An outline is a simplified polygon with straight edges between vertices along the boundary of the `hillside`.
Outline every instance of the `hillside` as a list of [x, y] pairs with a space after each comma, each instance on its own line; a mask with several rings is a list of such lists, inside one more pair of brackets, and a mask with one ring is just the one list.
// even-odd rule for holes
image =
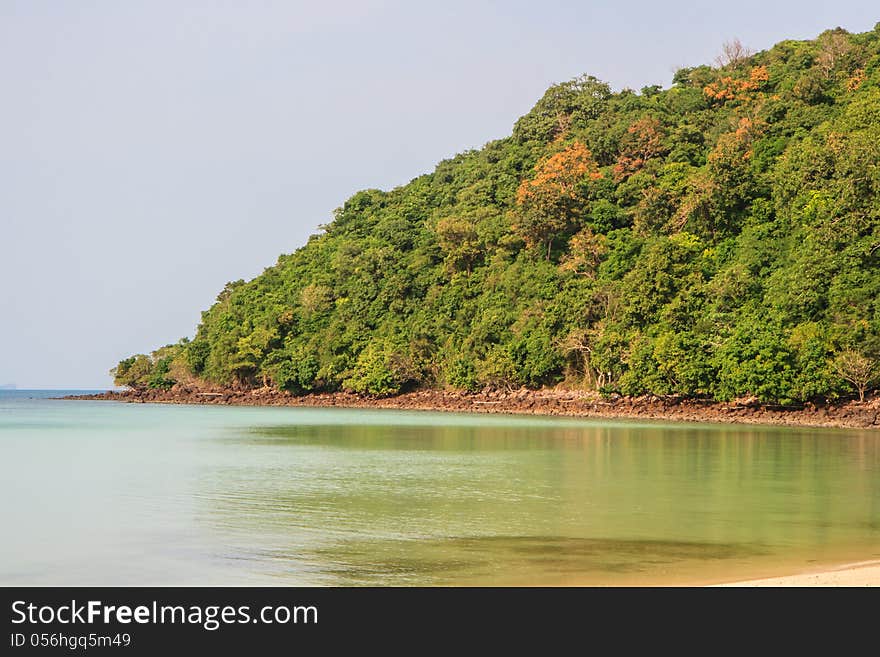
[[479, 389], [564, 385], [606, 393], [672, 395], [728, 400], [744, 397], [780, 404], [863, 394], [877, 383], [880, 343], [880, 24], [863, 35], [831, 29], [812, 41], [785, 41], [755, 55], [728, 43], [717, 65], [679, 69], [669, 90], [654, 86], [612, 93], [609, 85], [587, 75], [552, 87], [513, 128], [512, 135], [440, 163], [435, 170], [391, 191], [367, 190], [354, 194], [303, 248], [284, 256], [254, 280], [229, 282], [203, 316], [193, 339], [122, 360], [113, 371], [117, 383], [135, 388], [184, 386], [271, 387], [296, 393], [346, 391], [382, 397], [417, 388]]

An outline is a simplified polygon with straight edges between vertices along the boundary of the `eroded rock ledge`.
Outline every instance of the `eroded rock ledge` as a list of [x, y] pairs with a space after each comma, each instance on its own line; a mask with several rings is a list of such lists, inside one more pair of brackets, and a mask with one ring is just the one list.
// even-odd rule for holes
[[722, 403], [703, 400], [653, 396], [604, 398], [592, 393], [552, 389], [504, 391], [487, 389], [476, 393], [435, 390], [421, 390], [385, 398], [374, 398], [341, 392], [298, 396], [268, 388], [248, 390], [192, 389], [178, 385], [170, 390], [129, 390], [65, 397], [67, 399], [107, 400], [138, 403], [209, 404], [218, 405], [371, 408], [493, 413], [506, 413], [580, 417], [645, 419], [665, 421], [731, 423], [880, 429], [880, 396], [862, 403], [852, 401], [832, 404], [786, 407], [762, 405], [751, 400]]

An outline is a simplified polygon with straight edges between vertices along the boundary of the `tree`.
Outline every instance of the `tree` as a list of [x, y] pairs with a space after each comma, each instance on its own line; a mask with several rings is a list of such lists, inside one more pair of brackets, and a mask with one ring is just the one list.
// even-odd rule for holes
[[608, 375], [599, 368], [594, 362], [594, 354], [596, 350], [596, 345], [601, 334], [601, 328], [590, 329], [582, 328], [574, 328], [565, 337], [558, 341], [558, 346], [566, 356], [573, 357], [585, 383], [598, 391], [607, 383]]
[[630, 125], [613, 171], [615, 182], [621, 181], [641, 169], [651, 159], [659, 156], [666, 152], [664, 145], [660, 122], [652, 117], [646, 116]]
[[395, 344], [390, 340], [371, 342], [359, 355], [349, 377], [344, 381], [343, 386], [346, 390], [378, 397], [386, 396], [399, 393], [404, 385], [417, 379], [417, 374], [408, 355], [404, 353], [400, 345]]
[[687, 226], [715, 240], [727, 235], [736, 228], [737, 222], [743, 216], [755, 191], [753, 172], [749, 162], [752, 156], [752, 144], [760, 132], [759, 127], [750, 119], [742, 118], [735, 131], [723, 134], [707, 157], [707, 164], [704, 169], [689, 177], [673, 225], [677, 229]]
[[568, 252], [564, 254], [560, 263], [560, 271], [568, 271], [589, 278], [595, 278], [597, 269], [602, 257], [607, 251], [607, 241], [604, 235], [594, 233], [588, 226], [570, 239]]
[[592, 76], [583, 75], [566, 82], [551, 86], [531, 111], [517, 122], [514, 128], [514, 137], [521, 141], [535, 140], [550, 141], [564, 136], [572, 126], [581, 128], [588, 121], [598, 116], [608, 98], [612, 95], [609, 85]]
[[855, 387], [859, 395], [859, 401], [864, 402], [865, 393], [874, 381], [877, 373], [877, 361], [853, 349], [847, 349], [837, 354], [833, 361], [833, 367], [840, 377]]
[[765, 66], [756, 66], [751, 69], [748, 78], [744, 79], [731, 76], [724, 76], [706, 85], [703, 90], [705, 96], [709, 99], [721, 104], [731, 101], [747, 102], [762, 97], [757, 92], [765, 86], [769, 80], [769, 72]]
[[727, 41], [722, 44], [721, 53], [715, 57], [715, 64], [720, 68], [725, 68], [730, 67], [735, 68], [752, 56], [754, 51], [744, 46], [738, 38], [735, 38], [731, 41]]
[[435, 230], [441, 248], [446, 255], [445, 263], [448, 271], [452, 272], [464, 269], [470, 274], [473, 266], [480, 256], [482, 252], [480, 241], [473, 221], [463, 218], [453, 216], [440, 219], [437, 223]]
[[128, 387], [137, 390], [146, 388], [153, 369], [153, 363], [149, 356], [142, 354], [138, 354], [122, 360], [109, 372], [114, 378], [114, 384]]
[[[268, 329], [264, 327], [257, 327], [249, 335], [238, 338], [231, 365], [231, 370], [237, 382], [247, 384], [251, 382], [259, 371], [263, 361], [273, 342], [277, 340], [278, 334], [276, 329]], [[266, 383], [267, 379], [266, 373], [263, 373], [263, 382]]]
[[840, 28], [836, 28], [838, 29], [825, 32], [817, 40], [820, 50], [819, 54], [816, 59], [816, 63], [818, 68], [826, 79], [831, 78], [835, 72], [840, 66], [852, 49], [852, 46], [847, 32]]
[[533, 177], [522, 181], [517, 191], [516, 198], [519, 214], [515, 228], [529, 246], [545, 245], [549, 261], [554, 238], [571, 224], [578, 215], [585, 212], [587, 201], [583, 187], [584, 181], [602, 178], [590, 151], [578, 140], [569, 146], [540, 162], [535, 168]]

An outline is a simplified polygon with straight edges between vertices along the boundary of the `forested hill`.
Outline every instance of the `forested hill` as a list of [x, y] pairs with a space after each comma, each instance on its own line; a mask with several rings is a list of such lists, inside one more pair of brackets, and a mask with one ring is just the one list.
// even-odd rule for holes
[[194, 338], [121, 361], [114, 371], [117, 383], [133, 387], [211, 384], [236, 387], [270, 386], [298, 393], [338, 389], [384, 396], [415, 387], [475, 388], [565, 385], [608, 393], [704, 396], [720, 400], [744, 397], [779, 403], [854, 395], [873, 388], [880, 349], [880, 25], [861, 35], [831, 29], [812, 41], [785, 41], [754, 55], [736, 43], [726, 44], [716, 64], [678, 70], [669, 89], [653, 86], [613, 93], [607, 84], [588, 75], [553, 86], [513, 128], [512, 135], [440, 163], [434, 171], [392, 191], [364, 190], [353, 195], [307, 244], [250, 281], [229, 282], [203, 316]]

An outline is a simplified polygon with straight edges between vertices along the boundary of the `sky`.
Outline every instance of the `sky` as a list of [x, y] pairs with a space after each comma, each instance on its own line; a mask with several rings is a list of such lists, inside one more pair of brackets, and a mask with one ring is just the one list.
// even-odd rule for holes
[[433, 169], [436, 162], [506, 135], [550, 85], [586, 73], [609, 82], [614, 90], [669, 83], [676, 68], [712, 63], [723, 42], [736, 38], [757, 51], [789, 38], [807, 39], [837, 25], [853, 32], [869, 31], [880, 18], [864, 0], [712, 3], [667, 2], [523, 2], [351, 0], [295, 1], [119, 0], [0, 0], [0, 384], [14, 383], [20, 388], [107, 388], [113, 384], [107, 371], [123, 357], [193, 336], [201, 315], [228, 281], [252, 278], [301, 245], [358, 189], [391, 189]]

